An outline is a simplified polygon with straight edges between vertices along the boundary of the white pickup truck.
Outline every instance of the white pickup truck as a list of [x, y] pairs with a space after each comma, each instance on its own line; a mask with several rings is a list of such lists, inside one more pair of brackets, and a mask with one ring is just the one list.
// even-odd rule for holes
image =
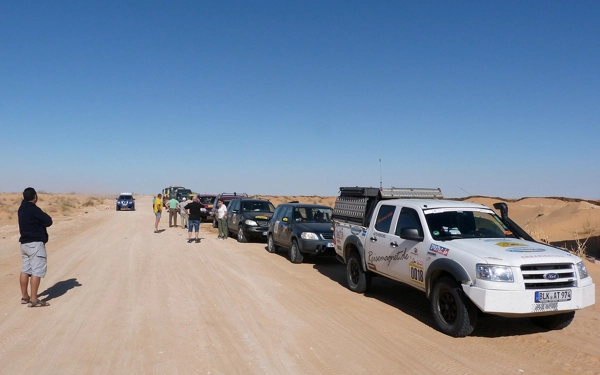
[[474, 330], [479, 312], [508, 317], [530, 317], [534, 323], [547, 329], [561, 329], [570, 325], [576, 310], [595, 304], [595, 286], [582, 259], [566, 251], [537, 242], [508, 217], [507, 205], [501, 202], [494, 205], [501, 212], [501, 217], [488, 207], [478, 204], [459, 201], [443, 200], [440, 189], [423, 189], [342, 187], [333, 211], [334, 245], [338, 259], [346, 265], [348, 286], [353, 291], [364, 294], [370, 288], [372, 276], [379, 275], [407, 284], [423, 291], [429, 299], [434, 320], [440, 331], [453, 337], [465, 337]]

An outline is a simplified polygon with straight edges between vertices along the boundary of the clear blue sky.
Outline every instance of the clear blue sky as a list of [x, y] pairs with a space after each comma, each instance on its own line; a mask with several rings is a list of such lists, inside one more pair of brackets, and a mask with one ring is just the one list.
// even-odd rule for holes
[[447, 197], [482, 195], [516, 198], [527, 196], [561, 196], [600, 199], [600, 1], [279, 1], [0, 1], [0, 126], [3, 135], [0, 150], [0, 192], [21, 192], [27, 185], [50, 192], [113, 193], [124, 191], [155, 194], [168, 185], [179, 184], [199, 192], [239, 191], [254, 194], [295, 195], [336, 195], [340, 186], [379, 186], [381, 168], [384, 187], [440, 187]]

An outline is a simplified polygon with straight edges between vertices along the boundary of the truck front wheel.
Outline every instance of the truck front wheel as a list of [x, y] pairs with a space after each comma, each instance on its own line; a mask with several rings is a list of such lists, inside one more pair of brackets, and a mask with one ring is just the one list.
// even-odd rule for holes
[[565, 328], [573, 321], [575, 314], [574, 310], [573, 312], [564, 313], [560, 314], [546, 316], [532, 317], [530, 318], [533, 323], [543, 328], [551, 330], [560, 330]]
[[440, 331], [453, 337], [464, 337], [470, 334], [475, 327], [478, 312], [476, 306], [466, 297], [459, 284], [452, 279], [447, 277], [441, 277], [434, 285], [431, 297], [431, 308], [434, 320]]
[[346, 265], [347, 271], [347, 281], [349, 289], [357, 293], [366, 293], [369, 289], [371, 285], [372, 278], [372, 274], [368, 271], [364, 271], [361, 265], [361, 260], [359, 254], [353, 253], [349, 258]]
[[299, 247], [296, 240], [292, 240], [292, 243], [289, 252], [289, 258], [291, 262], [297, 264], [302, 263], [304, 258], [302, 253], [300, 252]]
[[238, 228], [237, 237], [237, 241], [241, 243], [245, 243], [249, 241], [248, 240], [243, 230], [243, 228], [241, 224]]

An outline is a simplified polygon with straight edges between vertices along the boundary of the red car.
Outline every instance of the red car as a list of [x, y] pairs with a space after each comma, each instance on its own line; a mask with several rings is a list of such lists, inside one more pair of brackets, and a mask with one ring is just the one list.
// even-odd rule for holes
[[201, 220], [205, 220], [211, 216], [211, 212], [213, 208], [214, 201], [216, 197], [216, 195], [212, 194], [198, 194], [198, 199], [199, 197], [200, 202], [206, 210], [206, 212], [201, 212]]

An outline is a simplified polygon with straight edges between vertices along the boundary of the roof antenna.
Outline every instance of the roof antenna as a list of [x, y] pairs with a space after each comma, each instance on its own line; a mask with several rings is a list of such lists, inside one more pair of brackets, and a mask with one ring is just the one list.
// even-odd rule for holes
[[381, 162], [381, 158], [379, 158], [380, 170], [380, 189], [382, 189], [382, 175]]
[[468, 196], [473, 196], [473, 195], [465, 190], [466, 189], [461, 188], [461, 190], [463, 190], [466, 194], [467, 192]]

